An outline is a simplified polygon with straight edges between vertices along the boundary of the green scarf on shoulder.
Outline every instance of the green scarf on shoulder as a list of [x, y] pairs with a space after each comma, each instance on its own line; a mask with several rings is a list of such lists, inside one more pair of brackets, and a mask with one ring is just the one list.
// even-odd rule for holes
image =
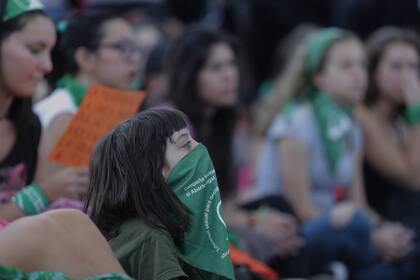
[[67, 89], [70, 93], [71, 94], [76, 105], [79, 107], [82, 102], [88, 91], [88, 87], [79, 83], [79, 82], [75, 80], [73, 76], [67, 74], [62, 77], [57, 83], [58, 86]]

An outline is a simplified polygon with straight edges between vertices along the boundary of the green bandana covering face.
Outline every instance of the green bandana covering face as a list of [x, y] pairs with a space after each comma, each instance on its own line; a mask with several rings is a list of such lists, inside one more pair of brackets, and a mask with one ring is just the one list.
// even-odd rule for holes
[[[325, 153], [331, 172], [335, 173], [338, 162], [345, 150], [348, 136], [352, 129], [352, 124], [351, 109], [342, 107], [329, 97], [329, 95], [319, 89], [311, 82], [305, 91], [304, 95], [310, 103], [313, 109], [314, 115], [319, 128]], [[345, 35], [343, 31], [337, 28], [327, 28], [315, 33], [310, 39], [308, 43], [308, 47], [305, 64], [308, 75], [312, 78], [319, 66], [320, 61], [325, 54], [334, 43]]]
[[88, 87], [79, 83], [70, 75], [64, 75], [56, 84], [60, 87], [66, 88], [70, 93], [71, 94], [76, 105], [79, 107], [82, 102], [88, 91]]
[[178, 163], [171, 172], [167, 180], [168, 183], [182, 202], [191, 212], [190, 218], [191, 226], [184, 239], [184, 248], [181, 250], [177, 249], [181, 259], [193, 267], [212, 273], [215, 276], [210, 279], [234, 279], [234, 275], [229, 248], [228, 238], [220, 194], [215, 171], [211, 160], [207, 150], [202, 144], [199, 144], [183, 158]]
[[42, 10], [43, 8], [43, 4], [39, 1], [41, 0], [5, 0], [7, 1], [6, 8], [6, 12], [3, 18], [4, 22], [5, 21], [18, 16], [26, 12], [28, 12], [34, 10]]

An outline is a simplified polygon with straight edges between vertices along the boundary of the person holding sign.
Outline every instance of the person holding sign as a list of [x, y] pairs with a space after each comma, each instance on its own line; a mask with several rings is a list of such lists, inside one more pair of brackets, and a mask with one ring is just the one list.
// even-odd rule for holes
[[[34, 110], [38, 115], [46, 132], [47, 152], [51, 153], [73, 119], [86, 95], [89, 87], [95, 84], [121, 90], [128, 90], [131, 84], [137, 76], [140, 52], [135, 43], [133, 31], [127, 22], [115, 14], [107, 11], [99, 10], [86, 10], [72, 17], [62, 34], [58, 44], [59, 49], [63, 56], [56, 59], [64, 59], [65, 63], [64, 68], [65, 72], [57, 83], [57, 88], [46, 98], [35, 105]], [[85, 189], [79, 194], [79, 200], [62, 199], [60, 207], [82, 208], [82, 201], [88, 185], [84, 185]], [[47, 166], [48, 171], [52, 173], [62, 169], [62, 165], [48, 161]]]
[[2, 2], [5, 14], [1, 16], [0, 37], [0, 159], [0, 217], [10, 221], [25, 215], [32, 215], [43, 211], [59, 197], [64, 196], [70, 197], [78, 195], [80, 185], [87, 184], [87, 168], [76, 169], [68, 168], [54, 174], [46, 174], [45, 169], [42, 164], [47, 156], [45, 149], [46, 144], [39, 120], [32, 110], [31, 98], [39, 81], [51, 70], [50, 52], [56, 40], [56, 36], [53, 22], [45, 14], [39, 1], [26, 1], [11, 0]]
[[37, 279], [41, 280], [52, 279], [69, 279], [64, 273], [73, 278], [80, 279], [89, 276], [91, 280], [98, 279], [130, 280], [112, 254], [111, 250], [101, 234], [88, 218], [79, 211], [69, 210], [51, 211], [30, 217], [26, 217], [10, 222], [22, 216], [36, 214], [44, 210], [57, 195], [68, 195], [77, 184], [87, 182], [87, 172], [82, 173], [74, 169], [66, 169], [47, 178], [40, 171], [38, 160], [44, 156], [39, 120], [32, 112], [31, 97], [37, 84], [44, 75], [51, 70], [50, 51], [55, 42], [55, 32], [53, 23], [43, 11], [40, 1], [7, 0], [0, 2], [0, 72], [0, 246], [0, 279]]
[[98, 144], [93, 156], [90, 167], [90, 180], [88, 196], [85, 208], [90, 210], [92, 219], [109, 242], [115, 254], [128, 274], [136, 279], [148, 280], [157, 279], [234, 279], [223, 209], [215, 171], [212, 162], [205, 146], [196, 142], [189, 133], [184, 115], [181, 112], [169, 109], [149, 109], [136, 115], [131, 119], [121, 124]]

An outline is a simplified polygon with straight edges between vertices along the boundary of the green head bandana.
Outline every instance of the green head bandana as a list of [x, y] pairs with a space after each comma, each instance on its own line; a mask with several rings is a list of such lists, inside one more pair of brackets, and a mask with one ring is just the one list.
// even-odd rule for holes
[[312, 76], [315, 72], [319, 64], [321, 59], [327, 50], [336, 40], [341, 38], [344, 35], [342, 30], [337, 28], [325, 28], [313, 34], [309, 39], [308, 46], [305, 63], [308, 73]]
[[4, 22], [5, 21], [18, 16], [24, 13], [34, 10], [42, 10], [43, 8], [43, 4], [39, 1], [41, 0], [5, 0], [7, 1], [6, 6], [6, 11], [3, 17]]
[[234, 279], [234, 275], [229, 248], [229, 244], [226, 226], [224, 220], [224, 214], [219, 189], [215, 172], [213, 165], [207, 150], [203, 145], [199, 144], [178, 163], [171, 172], [167, 180], [168, 183], [182, 202], [191, 212], [190, 219], [191, 225], [184, 239], [184, 246], [181, 250], [178, 248], [178, 254], [183, 261], [196, 268], [212, 274], [208, 279]]
[[70, 93], [71, 94], [76, 105], [79, 107], [82, 102], [88, 91], [88, 87], [79, 83], [70, 75], [64, 75], [57, 83], [58, 86], [67, 89]]
[[[308, 47], [305, 59], [306, 72], [308, 75], [308, 84], [304, 91], [303, 100], [311, 105], [314, 116], [321, 136], [325, 157], [331, 172], [335, 173], [339, 161], [345, 151], [349, 134], [353, 127], [353, 122], [351, 114], [351, 108], [346, 108], [337, 103], [326, 93], [316, 87], [312, 80], [312, 77], [316, 71], [322, 58], [331, 46], [331, 45], [344, 36], [344, 32], [340, 29], [336, 28], [325, 28], [312, 35], [308, 43]], [[293, 100], [288, 110], [282, 112], [288, 114], [297, 102]]]

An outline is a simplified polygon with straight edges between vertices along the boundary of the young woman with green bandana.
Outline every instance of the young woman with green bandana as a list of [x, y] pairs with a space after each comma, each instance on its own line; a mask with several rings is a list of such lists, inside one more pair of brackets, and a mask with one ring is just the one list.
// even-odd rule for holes
[[179, 111], [164, 109], [150, 109], [140, 113], [119, 126], [99, 143], [93, 156], [90, 167], [90, 183], [86, 209], [91, 209], [91, 218], [108, 240], [115, 254], [128, 274], [135, 279], [149, 280], [190, 279], [233, 279], [233, 272], [221, 199], [214, 167], [206, 148], [192, 139], [189, 133], [184, 115]]
[[51, 207], [56, 201], [58, 197], [65, 196], [69, 197], [76, 196], [79, 184], [87, 184], [87, 168], [79, 169], [68, 168], [56, 173], [52, 176], [46, 173], [43, 165], [48, 155], [45, 150], [45, 141], [39, 120], [33, 112], [31, 98], [39, 81], [51, 70], [50, 52], [56, 40], [54, 25], [44, 12], [38, 1], [23, 1], [11, 0], [3, 2], [5, 14], [1, 17], [0, 36], [0, 159], [0, 217], [10, 221], [14, 220], [22, 216], [37, 214]]
[[[383, 264], [377, 255], [382, 253], [381, 248], [390, 248], [395, 239], [382, 238], [391, 231], [399, 231], [400, 241], [405, 244], [398, 253], [404, 256], [412, 249], [412, 232], [389, 223], [386, 227], [376, 227], [380, 222], [378, 215], [368, 209], [365, 199], [361, 173], [361, 162], [362, 140], [360, 130], [354, 119], [352, 112], [354, 106], [363, 99], [367, 84], [367, 75], [364, 49], [362, 43], [353, 35], [337, 28], [328, 28], [320, 31], [311, 36], [306, 47], [304, 61], [295, 65], [295, 77], [287, 81], [290, 85], [285, 92], [278, 92], [279, 99], [287, 102], [272, 103], [270, 122], [266, 124], [266, 133], [257, 165], [257, 177], [256, 186], [261, 198], [272, 196], [282, 196], [288, 200], [302, 223], [302, 231], [305, 241], [305, 251], [308, 255], [314, 268], [320, 267], [329, 261], [336, 259], [345, 262], [356, 279], [397, 279], [406, 273], [391, 265]], [[401, 267], [405, 267], [406, 263], [402, 262]]]
[[[117, 15], [108, 11], [96, 10], [86, 10], [72, 17], [60, 38], [58, 47], [63, 56], [58, 55], [57, 60], [63, 60], [65, 73], [57, 83], [57, 88], [46, 98], [35, 105], [34, 110], [38, 115], [45, 130], [47, 144], [46, 148], [47, 152], [51, 151], [62, 135], [78, 109], [86, 94], [89, 86], [95, 83], [114, 88], [123, 89], [128, 89], [136, 76], [139, 63], [139, 51], [134, 42], [134, 35], [132, 29], [126, 21]], [[62, 198], [57, 206], [61, 208], [75, 208], [80, 210], [83, 206], [82, 201], [87, 189], [87, 184], [80, 187], [78, 199]], [[48, 172], [54, 172], [63, 168], [60, 165], [49, 163], [46, 168]]]

